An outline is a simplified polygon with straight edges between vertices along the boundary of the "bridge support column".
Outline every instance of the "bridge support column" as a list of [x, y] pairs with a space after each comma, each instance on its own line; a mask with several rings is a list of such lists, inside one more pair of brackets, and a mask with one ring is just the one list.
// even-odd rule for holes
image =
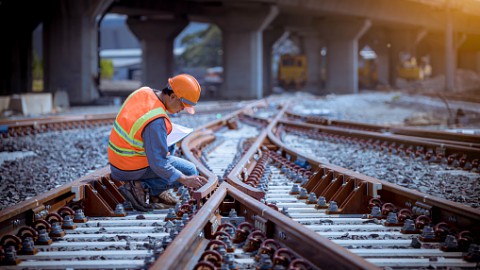
[[358, 93], [358, 39], [371, 27], [371, 20], [364, 20], [362, 21], [335, 21], [323, 23], [323, 27], [322, 31], [327, 40], [327, 82], [326, 87], [329, 92], [341, 94], [352, 93]]
[[459, 51], [458, 54], [458, 68], [466, 70], [470, 70], [476, 72], [480, 74], [480, 52], [470, 51]]
[[317, 33], [308, 33], [303, 36], [304, 46], [304, 50], [307, 61], [307, 81], [305, 91], [315, 94], [320, 94], [322, 90], [321, 87], [321, 51], [323, 43], [320, 37]]
[[12, 25], [7, 25], [12, 22], [10, 21], [1, 26], [2, 34], [4, 37], [8, 37], [8, 42], [3, 42], [2, 46], [3, 48], [0, 54], [0, 94], [5, 95], [25, 93], [31, 91], [32, 87], [32, 30], [19, 26], [15, 30], [9, 29]]
[[263, 31], [263, 73], [264, 77], [263, 82], [263, 95], [264, 97], [272, 94], [273, 86], [272, 62], [272, 47], [275, 43], [286, 31], [282, 28], [277, 27], [275, 28], [269, 28]]
[[[32, 43], [32, 33], [35, 29], [42, 21], [45, 13], [49, 10], [45, 3], [38, 1], [34, 1], [28, 2], [28, 8], [25, 8], [26, 1], [9, 1], [0, 3], [0, 32], [5, 39], [1, 46], [0, 55], [0, 95], [20, 94], [32, 91], [32, 64], [33, 60]], [[21, 24], [17, 23], [19, 19], [19, 11], [21, 11]]]
[[269, 7], [256, 7], [252, 9], [230, 7], [221, 17], [213, 18], [214, 22], [223, 30], [223, 42], [224, 54], [223, 58], [224, 70], [224, 81], [220, 95], [221, 97], [229, 99], [231, 98], [254, 99], [262, 98], [263, 93], [263, 43], [262, 32], [278, 14], [278, 8], [274, 6]]
[[83, 104], [91, 102], [98, 98], [99, 94], [96, 86], [99, 72], [98, 57], [98, 23], [97, 18], [106, 11], [113, 0], [108, 1], [92, 0], [85, 1], [54, 1], [50, 10], [52, 15], [46, 17], [44, 24], [44, 85], [45, 91], [53, 92], [59, 90], [63, 90], [68, 93], [70, 102], [74, 104]]
[[453, 26], [452, 11], [448, 6], [446, 10], [445, 31], [445, 91], [455, 91], [455, 81], [456, 59], [456, 51], [453, 34], [454, 36]]
[[151, 19], [143, 20], [129, 18], [126, 23], [140, 41], [142, 48], [142, 84], [157, 89], [162, 89], [166, 84], [168, 77], [174, 75], [173, 64], [174, 59], [173, 54], [173, 46], [175, 37], [188, 25], [188, 21], [183, 18], [178, 18], [166, 20], [155, 20]]

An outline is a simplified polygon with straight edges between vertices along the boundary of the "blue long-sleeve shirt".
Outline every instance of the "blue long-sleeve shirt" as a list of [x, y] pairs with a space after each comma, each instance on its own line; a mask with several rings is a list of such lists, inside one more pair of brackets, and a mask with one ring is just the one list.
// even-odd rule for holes
[[[167, 132], [164, 117], [158, 118], [149, 123], [144, 129], [142, 135], [145, 151], [150, 168], [155, 174], [171, 183], [175, 182], [183, 174], [169, 163], [168, 163], [167, 158], [169, 151], [167, 143]], [[144, 175], [148, 168], [132, 171], [127, 171], [121, 170], [111, 165], [111, 178], [122, 181], [145, 179]]]

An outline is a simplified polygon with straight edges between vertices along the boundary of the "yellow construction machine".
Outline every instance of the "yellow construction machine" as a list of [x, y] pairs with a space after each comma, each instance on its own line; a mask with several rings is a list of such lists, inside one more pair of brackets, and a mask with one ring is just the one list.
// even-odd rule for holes
[[417, 61], [415, 57], [411, 57], [410, 59], [400, 62], [402, 63], [398, 69], [398, 77], [401, 78], [408, 80], [422, 80], [431, 76], [432, 69], [430, 64], [426, 60], [422, 60], [422, 64], [421, 65], [417, 64]]
[[307, 77], [307, 61], [305, 55], [295, 55], [285, 54], [281, 55], [278, 67], [278, 78], [279, 84], [282, 88], [287, 89], [293, 89], [298, 90], [306, 85]]

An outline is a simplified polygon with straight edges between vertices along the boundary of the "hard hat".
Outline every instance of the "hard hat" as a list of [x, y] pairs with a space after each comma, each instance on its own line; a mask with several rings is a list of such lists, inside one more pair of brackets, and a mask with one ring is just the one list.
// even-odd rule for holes
[[181, 100], [185, 107], [185, 109], [188, 113], [193, 114], [195, 113], [194, 107], [197, 103], [199, 99], [201, 91], [201, 88], [198, 82], [193, 76], [186, 74], [181, 74], [168, 79], [168, 88], [172, 90], [180, 100]]

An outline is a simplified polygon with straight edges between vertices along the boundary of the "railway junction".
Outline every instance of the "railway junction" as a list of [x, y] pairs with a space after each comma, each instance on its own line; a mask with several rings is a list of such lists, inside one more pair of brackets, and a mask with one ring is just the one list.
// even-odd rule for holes
[[[256, 268], [311, 269], [472, 269], [478, 268], [479, 174], [478, 111], [465, 109], [474, 104], [458, 101], [450, 101], [451, 108], [464, 108], [466, 117], [462, 124], [448, 125], [448, 112], [440, 99], [418, 98], [399, 92], [366, 92], [361, 94], [320, 97], [298, 92], [247, 102], [205, 102], [194, 117], [182, 113], [172, 118], [176, 122], [196, 129], [178, 144], [179, 154], [195, 163], [201, 174], [209, 179], [209, 184], [196, 191], [182, 188], [170, 191], [182, 202], [172, 209], [137, 212], [128, 206], [118, 190], [122, 183], [110, 179], [104, 151], [105, 141], [115, 114], [63, 115], [50, 118], [16, 119], [2, 139], [3, 146], [11, 150], [27, 150], [37, 140], [54, 145], [60, 143], [62, 149], [72, 142], [76, 151], [63, 156], [52, 145], [52, 167], [41, 162], [44, 150], [36, 149], [34, 155], [3, 162], [1, 174], [18, 181], [2, 188], [9, 194], [2, 199], [2, 269], [250, 269]], [[405, 125], [412, 117], [434, 111], [438, 118], [422, 128]], [[371, 109], [358, 110], [362, 103], [369, 104]], [[77, 178], [72, 164], [77, 164]], [[29, 179], [39, 177], [38, 183]]]

